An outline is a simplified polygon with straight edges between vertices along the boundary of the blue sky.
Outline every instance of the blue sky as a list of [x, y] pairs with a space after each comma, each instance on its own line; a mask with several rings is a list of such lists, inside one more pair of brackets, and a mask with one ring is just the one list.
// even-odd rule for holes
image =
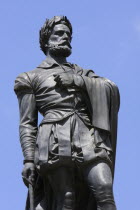
[[78, 64], [84, 68], [88, 68], [92, 69], [99, 75], [104, 76], [114, 81], [119, 86], [121, 97], [121, 106], [119, 114], [118, 139], [115, 177], [114, 186], [114, 193], [118, 210], [139, 210], [139, 200], [140, 182], [139, 178], [140, 170], [139, 158], [140, 150], [139, 123], [140, 111], [140, 0], [119, 0], [115, 1], [111, 0], [73, 0], [69, 1], [59, 0], [50, 1], [44, 0], [14, 0], [10, 1], [6, 0], [1, 2], [0, 9], [0, 15], [1, 37], [0, 41], [1, 51], [0, 90], [1, 99], [0, 104], [1, 127], [0, 138], [0, 146], [1, 174], [0, 185], [1, 209], [8, 210], [20, 210], [24, 209], [27, 190], [22, 183], [21, 174], [23, 157], [20, 147], [18, 132], [19, 115], [18, 110], [18, 103], [15, 95], [13, 91], [14, 81], [17, 75], [22, 72], [34, 69], [45, 57], [39, 48], [38, 38], [39, 30], [46, 18], [50, 18], [55, 15], [66, 15], [70, 20], [73, 26], [73, 39], [72, 43], [73, 49], [73, 53], [69, 59], [70, 62]]

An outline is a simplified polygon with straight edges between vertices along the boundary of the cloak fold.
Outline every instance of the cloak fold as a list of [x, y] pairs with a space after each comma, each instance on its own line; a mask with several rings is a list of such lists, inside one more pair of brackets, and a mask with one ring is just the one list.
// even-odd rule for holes
[[118, 114], [120, 103], [120, 98], [119, 91], [116, 85], [111, 81], [105, 78], [99, 77], [98, 76], [93, 74], [92, 78], [91, 78], [84, 76], [83, 77], [86, 87], [87, 92], [89, 97], [91, 108], [92, 120], [92, 124], [95, 129], [99, 130], [103, 130], [109, 134], [110, 136], [110, 140], [112, 148], [113, 156], [113, 166], [112, 174], [114, 178], [114, 174], [115, 160], [116, 153], [117, 133], [117, 126]]

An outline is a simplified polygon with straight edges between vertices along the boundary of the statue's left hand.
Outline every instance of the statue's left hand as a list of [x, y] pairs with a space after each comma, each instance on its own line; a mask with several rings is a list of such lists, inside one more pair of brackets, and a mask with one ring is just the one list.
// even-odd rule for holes
[[66, 87], [71, 86], [75, 83], [74, 82], [73, 74], [67, 73], [62, 73], [60, 74], [54, 75], [54, 79], [59, 86], [65, 86]]

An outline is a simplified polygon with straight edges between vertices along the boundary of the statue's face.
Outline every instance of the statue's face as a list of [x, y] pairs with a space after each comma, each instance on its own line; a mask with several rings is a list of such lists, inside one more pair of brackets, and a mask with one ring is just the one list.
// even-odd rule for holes
[[62, 24], [57, 24], [59, 25], [55, 25], [53, 29], [49, 39], [48, 42], [49, 49], [50, 53], [56, 56], [61, 56], [68, 57], [71, 53], [71, 34], [69, 29], [66, 25]]
[[55, 25], [53, 29], [49, 39], [49, 43], [47, 44], [51, 44], [58, 45], [60, 46], [61, 44], [62, 46], [69, 45], [71, 41], [71, 34], [69, 29], [66, 25], [60, 24], [56, 25]]

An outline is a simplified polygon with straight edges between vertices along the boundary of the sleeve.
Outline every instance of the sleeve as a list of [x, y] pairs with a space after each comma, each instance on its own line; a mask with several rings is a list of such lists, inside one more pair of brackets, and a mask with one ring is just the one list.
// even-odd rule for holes
[[38, 113], [36, 105], [35, 95], [34, 95], [32, 86], [28, 76], [26, 73], [23, 73], [16, 78], [15, 83], [14, 90], [18, 98], [20, 115], [20, 122], [19, 129], [20, 141], [24, 157], [24, 162], [33, 162], [34, 160], [35, 144], [37, 132]]
[[74, 85], [77, 87], [84, 89], [86, 88], [85, 85], [84, 81], [82, 77], [82, 76], [74, 74], [73, 77], [74, 81]]

